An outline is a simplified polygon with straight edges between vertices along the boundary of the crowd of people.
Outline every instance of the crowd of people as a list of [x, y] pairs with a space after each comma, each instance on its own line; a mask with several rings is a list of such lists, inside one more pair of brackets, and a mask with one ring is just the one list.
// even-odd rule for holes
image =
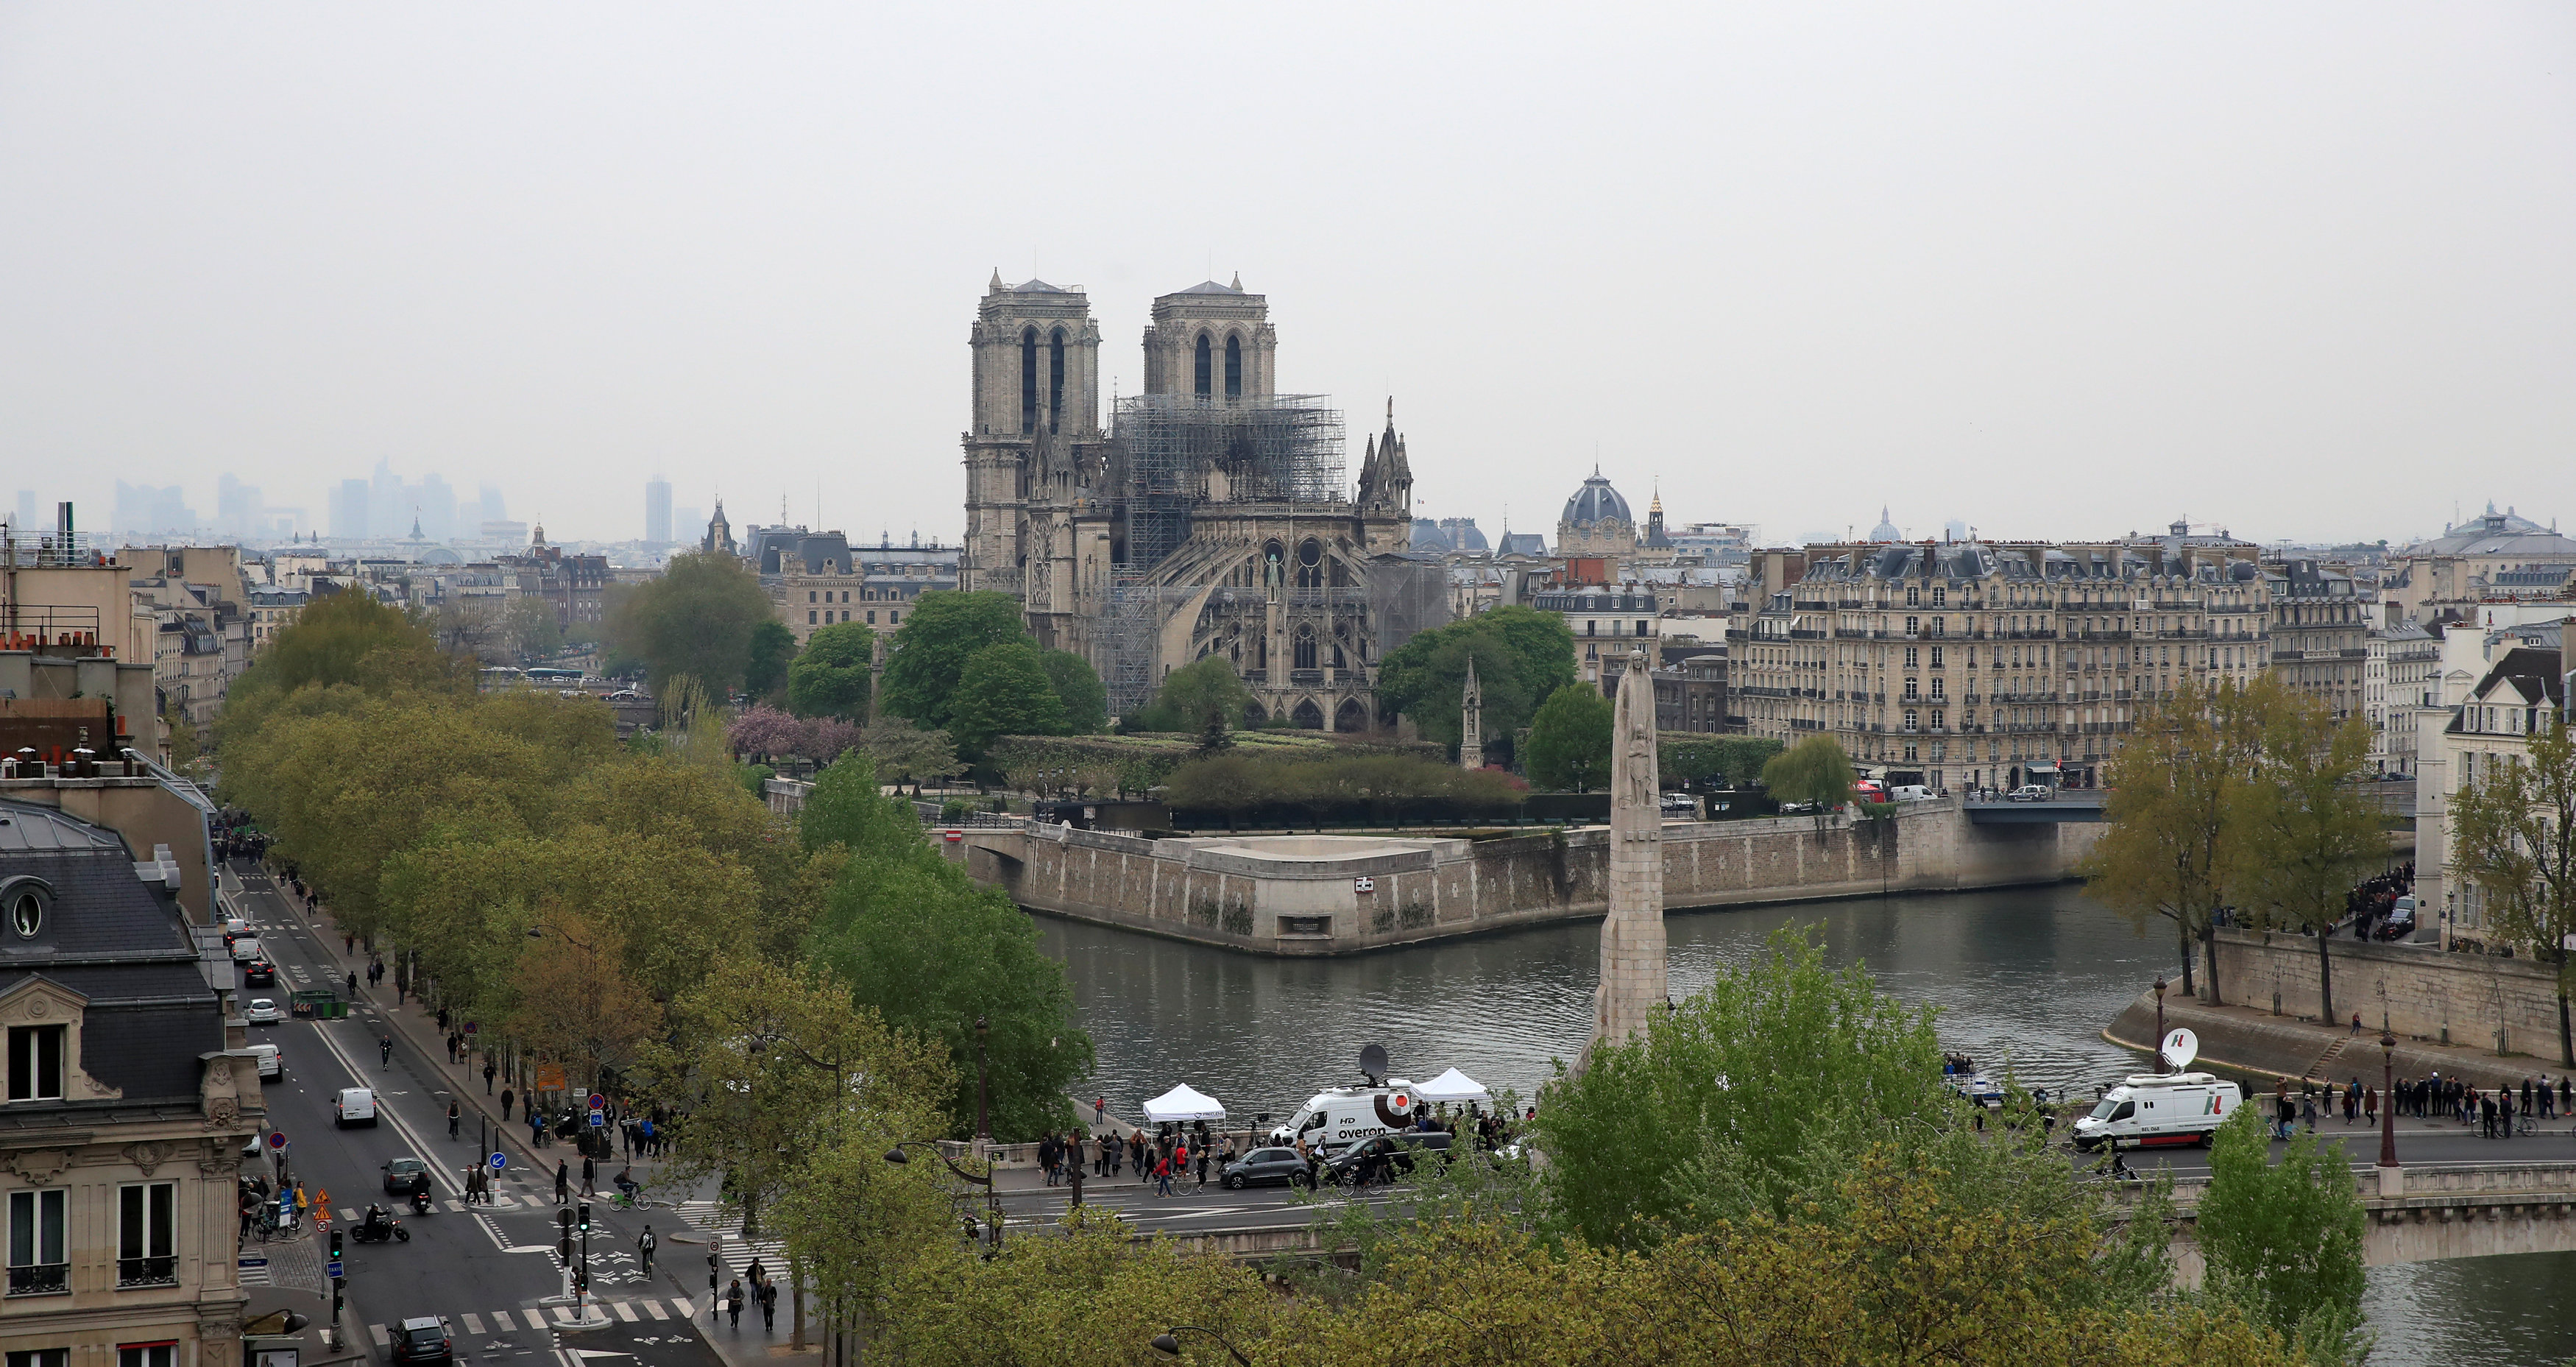
[[2411, 923], [2393, 921], [2390, 916], [2398, 899], [2413, 894], [2414, 864], [2410, 861], [2395, 869], [2362, 882], [2348, 893], [2346, 911], [2357, 939], [2392, 939], [2415, 929]]
[[2356, 1076], [2343, 1084], [2328, 1082], [2321, 1088], [2303, 1082], [2294, 1096], [2286, 1079], [2277, 1083], [2274, 1097], [2275, 1135], [2286, 1139], [2300, 1123], [2313, 1133], [2322, 1119], [2331, 1120], [2340, 1112], [2342, 1124], [2378, 1124], [2383, 1106], [2393, 1103], [2395, 1115], [2420, 1119], [2445, 1119], [2479, 1127], [2484, 1138], [2511, 1138], [2519, 1117], [2537, 1123], [2576, 1113], [2576, 1084], [2569, 1077], [2527, 1076], [2516, 1086], [2482, 1088], [2435, 1073], [2423, 1078], [2399, 1078], [2390, 1094]]

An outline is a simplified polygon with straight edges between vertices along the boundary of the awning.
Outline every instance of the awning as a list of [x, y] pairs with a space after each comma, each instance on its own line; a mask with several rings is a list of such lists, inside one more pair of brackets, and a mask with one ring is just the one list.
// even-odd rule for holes
[[1144, 1103], [1145, 1118], [1156, 1123], [1179, 1122], [1201, 1120], [1224, 1120], [1226, 1113], [1221, 1103], [1182, 1083], [1161, 1096]]
[[1453, 1066], [1436, 1077], [1415, 1087], [1414, 1094], [1418, 1100], [1436, 1103], [1455, 1102], [1491, 1102], [1492, 1096], [1482, 1085]]

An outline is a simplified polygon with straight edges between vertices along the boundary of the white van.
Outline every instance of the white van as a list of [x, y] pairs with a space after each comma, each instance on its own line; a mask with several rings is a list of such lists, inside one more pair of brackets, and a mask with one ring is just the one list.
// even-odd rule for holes
[[2111, 1089], [2090, 1114], [2075, 1121], [2073, 1141], [2077, 1149], [2088, 1151], [2106, 1144], [2113, 1146], [2206, 1145], [2229, 1113], [2244, 1102], [2240, 1086], [2207, 1073], [2133, 1075], [2122, 1085]]
[[377, 1102], [370, 1088], [352, 1087], [340, 1090], [334, 1097], [333, 1110], [336, 1126], [343, 1128], [361, 1124], [372, 1127], [378, 1125]]
[[1924, 785], [1900, 785], [1890, 789], [1888, 800], [1894, 802], [1928, 801], [1934, 799], [1936, 795], [1932, 789]]
[[260, 942], [256, 936], [245, 935], [234, 940], [231, 945], [231, 956], [236, 963], [247, 963], [264, 957]]
[[1376, 1135], [1406, 1128], [1412, 1124], [1414, 1103], [1409, 1080], [1397, 1078], [1377, 1087], [1341, 1087], [1319, 1092], [1285, 1124], [1272, 1130], [1268, 1142], [1291, 1147], [1303, 1138], [1310, 1152], [1319, 1150], [1328, 1155]]
[[280, 1047], [274, 1044], [255, 1044], [247, 1046], [257, 1057], [257, 1075], [263, 1079], [279, 1079], [284, 1074]]

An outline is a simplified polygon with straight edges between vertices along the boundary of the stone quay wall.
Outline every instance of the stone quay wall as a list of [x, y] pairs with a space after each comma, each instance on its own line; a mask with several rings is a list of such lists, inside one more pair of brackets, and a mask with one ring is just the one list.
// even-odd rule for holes
[[[1245, 950], [1286, 955], [1338, 954], [1519, 926], [1600, 918], [1607, 910], [1610, 838], [1606, 826], [1481, 840], [1394, 836], [1264, 836], [1152, 839], [1038, 826], [1027, 830], [965, 830], [943, 847], [977, 879], [1033, 910]], [[1975, 826], [1954, 800], [1904, 805], [1882, 823], [1832, 817], [1821, 839], [1810, 816], [1663, 826], [1663, 902], [1668, 910], [2045, 883], [2066, 879], [2103, 827], [2094, 823]]]
[[[2384, 1022], [2397, 1036], [2554, 1058], [2559, 1054], [2556, 976], [2549, 965], [2526, 959], [2442, 951], [2436, 946], [2369, 943], [2338, 938], [2329, 940], [2334, 1001], [2341, 1023], [2359, 1011], [2367, 1029], [2378, 1030]], [[2215, 938], [2219, 990], [2225, 1002], [2269, 1010], [2278, 992], [2280, 1012], [2315, 1020], [2321, 1016], [2317, 940], [2303, 935], [2220, 929]]]

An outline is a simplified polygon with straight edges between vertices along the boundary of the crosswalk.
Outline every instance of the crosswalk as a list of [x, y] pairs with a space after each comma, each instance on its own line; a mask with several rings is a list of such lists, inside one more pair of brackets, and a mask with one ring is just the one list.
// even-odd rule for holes
[[693, 1200], [677, 1203], [676, 1212], [689, 1225], [722, 1237], [718, 1251], [730, 1277], [746, 1276], [751, 1265], [758, 1261], [767, 1270], [784, 1268], [783, 1242], [775, 1239], [743, 1240], [738, 1233], [738, 1216], [729, 1218], [721, 1201]]
[[[476, 1339], [516, 1333], [548, 1332], [578, 1324], [573, 1306], [527, 1303], [516, 1307], [460, 1312], [440, 1316], [449, 1322], [452, 1334], [458, 1329]], [[618, 1322], [687, 1321], [694, 1317], [696, 1303], [688, 1297], [591, 1300], [585, 1303]], [[366, 1329], [375, 1347], [390, 1347], [394, 1326], [371, 1322]]]

